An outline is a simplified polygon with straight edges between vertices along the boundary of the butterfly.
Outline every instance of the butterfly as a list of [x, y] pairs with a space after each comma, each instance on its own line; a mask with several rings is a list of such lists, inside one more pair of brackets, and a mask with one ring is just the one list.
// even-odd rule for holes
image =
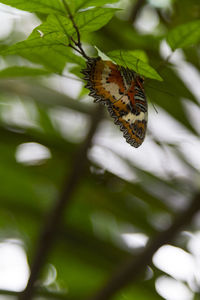
[[120, 128], [127, 142], [132, 146], [137, 148], [143, 143], [146, 133], [148, 113], [148, 106], [144, 91], [143, 83], [144, 79], [131, 69], [115, 64], [110, 61], [103, 60], [99, 57], [95, 58], [91, 58], [87, 57], [87, 67], [81, 72], [84, 74], [84, 78], [87, 83], [85, 87], [89, 89], [90, 91], [89, 95], [94, 98], [94, 102], [98, 102], [106, 105], [109, 113], [114, 119], [114, 123], [120, 126]]

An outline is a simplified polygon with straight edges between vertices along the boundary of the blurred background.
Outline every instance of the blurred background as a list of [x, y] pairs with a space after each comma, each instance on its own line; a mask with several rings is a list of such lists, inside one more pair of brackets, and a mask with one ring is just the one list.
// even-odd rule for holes
[[[178, 49], [169, 57], [169, 63], [160, 68], [161, 63], [172, 53], [164, 37], [169, 30], [180, 24], [200, 18], [200, 0], [153, 0], [139, 1], [123, 0], [116, 6], [123, 8], [107, 25], [97, 32], [82, 36], [86, 50], [91, 53], [90, 44], [96, 46], [104, 52], [117, 49], [142, 49], [147, 53], [150, 65], [157, 69], [163, 78], [163, 82], [148, 80], [144, 83], [149, 105], [149, 115], [147, 135], [142, 147], [136, 149], [127, 144], [120, 131], [104, 108], [104, 113], [87, 152], [88, 161], [86, 171], [77, 185], [70, 205], [64, 214], [64, 219], [37, 284], [40, 289], [35, 299], [85, 299], [100, 288], [116, 267], [132, 255], [137, 257], [150, 239], [158, 232], [167, 228], [173, 221], [174, 217], [188, 205], [196, 192], [200, 189], [200, 117], [200, 46], [193, 46], [185, 50]], [[59, 196], [64, 177], [71, 173], [75, 153], [87, 136], [91, 123], [92, 116], [97, 106], [89, 96], [82, 80], [69, 72], [73, 65], [66, 65], [64, 76], [55, 75], [12, 78], [1, 71], [6, 68], [17, 64], [31, 66], [31, 62], [19, 56], [8, 56], [0, 58], [0, 299], [14, 299], [26, 286], [30, 271], [30, 266], [45, 217]], [[141, 300], [150, 299], [185, 300], [200, 299], [200, 213], [193, 220], [176, 238], [172, 244], [163, 246], [154, 254], [152, 264], [147, 268], [143, 278], [131, 286], [120, 291], [113, 299], [124, 300], [134, 299]], [[0, 48], [26, 39], [35, 27], [41, 23], [40, 16], [13, 8], [0, 3]]]

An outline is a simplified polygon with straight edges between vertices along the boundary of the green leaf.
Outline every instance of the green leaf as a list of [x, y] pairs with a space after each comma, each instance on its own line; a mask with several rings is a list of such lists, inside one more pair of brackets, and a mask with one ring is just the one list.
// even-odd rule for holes
[[52, 34], [42, 35], [43, 34], [38, 28], [43, 29], [41, 25], [34, 30], [27, 40], [20, 42], [5, 49], [0, 53], [0, 55], [19, 55], [35, 63], [43, 64], [48, 70], [55, 72], [61, 73], [67, 62], [71, 62], [79, 64], [84, 66], [84, 60], [80, 57], [74, 54], [68, 46], [68, 48], [64, 45], [59, 42], [59, 39], [64, 37], [61, 31], [60, 36], [53, 33]]
[[[88, 32], [95, 31], [99, 29], [105, 25], [113, 16], [117, 9], [109, 8], [95, 8], [89, 10], [83, 11], [76, 14], [74, 18], [76, 24], [80, 32]], [[47, 17], [47, 21], [37, 28], [45, 34], [49, 35], [48, 39], [53, 39], [57, 41], [64, 42], [62, 43], [67, 44], [70, 36], [74, 35], [76, 39], [77, 38], [76, 34], [76, 30], [73, 25], [70, 19], [60, 15], [51, 15]]]
[[[117, 50], [113, 50], [115, 51], [108, 52], [107, 55], [116, 63], [125, 67], [132, 69], [140, 75], [142, 75], [149, 78], [154, 79], [161, 81], [163, 80], [156, 70], [152, 68], [152, 67], [142, 60], [137, 57], [140, 57], [141, 59], [141, 51], [139, 55], [138, 49], [137, 52], [133, 51]], [[144, 54], [142, 58], [143, 60], [144, 58]]]
[[[148, 58], [146, 54], [143, 50], [133, 50], [132, 52], [134, 55], [136, 57], [141, 60], [141, 61], [149, 63], [148, 62]], [[104, 60], [109, 60], [109, 57], [97, 47], [96, 46], [94, 47], [97, 51], [98, 56], [102, 58]]]
[[74, 3], [75, 9], [76, 11], [80, 9], [92, 6], [103, 6], [104, 4], [111, 3], [115, 3], [119, 1], [120, 0], [77, 0], [75, 1], [71, 0], [76, 3]]
[[[68, 46], [70, 36], [76, 35], [76, 31], [72, 25], [71, 21], [63, 16], [59, 15], [50, 15], [44, 23], [34, 29], [32, 33], [26, 41], [20, 42], [1, 51], [0, 55], [19, 55], [28, 59], [36, 63], [40, 63], [52, 71], [61, 73], [67, 61], [70, 62], [76, 63], [81, 66], [84, 66], [84, 60], [80, 57], [74, 54]], [[90, 10], [78, 13], [75, 18], [75, 22], [79, 28], [80, 32], [94, 31], [105, 25], [112, 17], [116, 10], [108, 8], [96, 8]]]
[[111, 19], [115, 13], [119, 9], [109, 8], [103, 8], [97, 7], [99, 8], [95, 8], [80, 12], [75, 15], [75, 20], [76, 24], [78, 27], [80, 32], [90, 32], [95, 31], [106, 25]]
[[[0, 0], [0, 3], [2, 3], [16, 8], [22, 10], [46, 14], [52, 14], [52, 13], [64, 15], [66, 12], [61, 0], [20, 0], [22, 1], [16, 0]], [[104, 0], [75, 0], [77, 1], [71, 0], [65, 0], [68, 4], [71, 11], [74, 12], [78, 10], [86, 7], [95, 6], [101, 6], [108, 3], [114, 3], [120, 1], [118, 0], [108, 0], [110, 1]]]
[[43, 108], [41, 105], [37, 104], [36, 103], [38, 115], [38, 123], [41, 128], [42, 128], [43, 132], [47, 135], [54, 135], [58, 137], [59, 137], [59, 133], [56, 130], [54, 126], [50, 116], [48, 112], [48, 111], [45, 110], [45, 105]]
[[50, 43], [54, 41], [54, 42], [63, 44], [67, 46], [69, 43], [69, 35], [70, 37], [72, 30], [73, 32], [73, 27], [71, 22], [70, 19], [60, 15], [56, 15], [50, 14], [47, 18], [46, 22], [43, 23], [34, 30], [38, 32], [42, 39], [44, 36], [44, 39], [50, 41]]
[[200, 41], [200, 20], [197, 20], [178, 26], [170, 31], [167, 36], [167, 41], [170, 46], [172, 50], [174, 50], [178, 48], [182, 48], [190, 46], [196, 44]]
[[[74, 54], [68, 46], [69, 40], [72, 35], [76, 35], [76, 31], [72, 24], [71, 20], [63, 16], [57, 15], [50, 15], [44, 23], [34, 29], [32, 33], [26, 41], [20, 42], [1, 51], [0, 55], [19, 55], [28, 59], [33, 62], [44, 65], [47, 69], [56, 72], [61, 73], [67, 61], [68, 62], [76, 63], [81, 66], [84, 66], [84, 60], [80, 57]], [[78, 13], [75, 18], [75, 22], [79, 28], [80, 32], [88, 32], [97, 30], [106, 24], [112, 17], [116, 10], [109, 8], [96, 8]]]
[[75, 30], [72, 23], [70, 19], [64, 16], [51, 14], [47, 18], [46, 22], [43, 23], [38, 27], [35, 29], [41, 31], [41, 33], [45, 35], [45, 38], [51, 41], [53, 40], [56, 42], [58, 42], [67, 46], [69, 43], [70, 38], [72, 34]]
[[139, 50], [134, 50], [132, 51], [133, 55], [139, 59], [140, 60], [146, 63], [148, 63], [148, 57], [146, 53], [145, 52], [145, 51], [138, 49]]
[[[73, 66], [69, 68], [69, 72], [75, 75], [80, 78], [84, 77], [83, 76], [81, 72], [82, 71], [82, 67], [81, 67], [77, 65], [76, 65], [74, 66]], [[86, 94], [88, 94], [88, 89], [87, 92]]]
[[50, 72], [44, 69], [34, 68], [27, 67], [21, 66], [12, 66], [14, 67], [9, 67], [5, 69], [1, 70], [0, 71], [0, 78], [11, 78], [15, 77], [32, 76], [37, 76], [50, 74]]
[[46, 14], [53, 13], [64, 14], [65, 12], [63, 5], [62, 6], [61, 1], [57, 0], [19, 0], [0, 0], [1, 3], [17, 8], [23, 10], [31, 12], [38, 12]]
[[94, 47], [97, 51], [98, 56], [101, 57], [102, 60], [109, 60], [109, 57], [97, 47], [95, 45]]

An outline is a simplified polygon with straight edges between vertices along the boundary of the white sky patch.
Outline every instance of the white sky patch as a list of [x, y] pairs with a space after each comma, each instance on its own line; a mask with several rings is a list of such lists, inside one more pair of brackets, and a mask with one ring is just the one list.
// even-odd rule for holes
[[166, 246], [162, 246], [154, 255], [153, 258], [153, 262], [156, 267], [175, 278], [176, 280], [180, 280], [188, 282], [195, 276], [195, 261], [193, 256], [180, 248], [169, 245], [164, 245]]
[[[13, 7], [6, 5], [0, 3], [0, 38], [2, 36], [1, 35], [5, 35], [8, 30], [8, 29], [11, 30], [14, 25], [14, 30], [18, 31], [25, 34], [25, 36], [26, 36], [30, 35], [33, 29], [41, 23], [41, 21], [35, 16], [37, 15], [21, 10], [17, 9]], [[11, 23], [12, 24], [12, 28], [10, 28], [9, 29]]]
[[149, 113], [149, 120], [148, 125], [149, 128], [160, 141], [172, 143], [186, 142], [191, 140], [191, 134], [187, 129], [168, 114], [165, 110], [160, 107], [157, 107], [158, 113], [155, 113], [152, 109]]
[[120, 177], [126, 180], [135, 181], [136, 177], [133, 172], [125, 162], [117, 157], [111, 152], [103, 147], [101, 147], [96, 145], [94, 146], [93, 146], [89, 152], [89, 158], [100, 165], [103, 169], [110, 171], [112, 173], [116, 174]]
[[18, 241], [14, 240], [4, 240], [6, 241], [0, 243], [0, 289], [4, 289], [14, 291], [18, 291], [18, 292], [22, 291], [25, 287], [26, 286], [29, 274], [29, 269], [27, 261], [26, 254], [23, 248]]
[[[2, 40], [9, 36], [9, 35], [11, 32], [13, 28], [13, 20], [10, 16], [9, 18], [8, 16], [4, 11], [3, 13], [0, 9], [0, 40]], [[1, 6], [0, 8], [1, 10]]]
[[176, 67], [175, 69], [178, 74], [180, 77], [184, 82], [190, 91], [199, 101], [200, 103], [200, 72], [193, 65], [189, 63], [184, 60], [184, 54], [182, 50], [180, 49], [176, 49], [173, 53], [170, 47], [165, 40], [163, 40], [160, 45], [160, 53], [164, 60], [165, 59], [170, 55], [171, 55], [169, 61], [173, 63]]
[[63, 137], [69, 139], [74, 142], [78, 142], [82, 141], [85, 137], [88, 131], [89, 123], [89, 121], [86, 115], [66, 108], [56, 107], [58, 108], [50, 109], [49, 111], [51, 118], [52, 121], [56, 129], [60, 132]]
[[59, 76], [57, 75], [53, 75], [50, 77], [46, 78], [42, 81], [47, 84], [48, 88], [49, 86], [54, 89], [74, 99], [77, 99], [78, 95], [79, 96], [81, 89], [83, 85], [83, 80], [80, 79], [80, 80], [72, 74], [67, 71], [67, 69], [66, 67], [63, 73], [66, 77]]
[[29, 165], [32, 165], [39, 164], [52, 157], [49, 149], [46, 147], [38, 143], [31, 142], [29, 143], [25, 143], [21, 144], [17, 147], [15, 157], [16, 155], [16, 160], [17, 162]]
[[[100, 127], [98, 132], [95, 137], [94, 142], [98, 145], [119, 155], [122, 159], [132, 161], [134, 165], [148, 171], [153, 172], [157, 175], [162, 177], [167, 178], [169, 174], [173, 174], [182, 176], [186, 176], [191, 175], [188, 170], [173, 153], [170, 152], [170, 150], [164, 151], [157, 145], [147, 135], [143, 144], [139, 148], [135, 148], [129, 145], [125, 140], [122, 133], [119, 129], [119, 126], [116, 126], [111, 120], [106, 122], [102, 122], [102, 126]], [[156, 130], [162, 131], [159, 133], [163, 135], [162, 128], [167, 130], [171, 127], [172, 128], [171, 135], [173, 136], [176, 128], [173, 127], [173, 123], [171, 124], [170, 120], [167, 119], [168, 125], [164, 124], [165, 120], [159, 119], [155, 121], [157, 125]], [[116, 162], [112, 161], [112, 156], [110, 156], [109, 164], [110, 168], [113, 164], [113, 170], [117, 169], [116, 168]], [[181, 136], [178, 130], [173, 139], [174, 142], [179, 140]], [[182, 138], [185, 142], [189, 143], [190, 135], [188, 140], [184, 134], [182, 134]], [[102, 156], [98, 156], [98, 161], [105, 161], [105, 155]], [[130, 177], [130, 170], [128, 173]], [[162, 122], [159, 124], [159, 120]], [[171, 138], [170, 134], [168, 138]], [[129, 171], [131, 168], [129, 165]]]
[[146, 33], [152, 33], [152, 32], [156, 27], [159, 23], [159, 18], [154, 8], [148, 5], [145, 5], [136, 19], [134, 25], [138, 31], [145, 34]]
[[0, 11], [1, 11], [9, 16], [14, 17], [18, 17], [18, 15], [21, 16], [29, 14], [28, 12], [21, 10], [18, 9], [7, 5], [5, 4], [0, 3]]
[[195, 280], [194, 280], [190, 282], [190, 286], [194, 291], [199, 292], [200, 280], [200, 231], [195, 232], [197, 233], [188, 233], [190, 238], [189, 239], [187, 246], [188, 250], [193, 254], [195, 261]]
[[190, 90], [192, 94], [196, 97], [200, 104], [200, 72], [191, 64], [187, 62], [183, 61], [182, 61], [180, 65], [177, 66], [177, 71], [179, 75], [182, 79], [186, 85]]
[[10, 101], [1, 102], [0, 104], [1, 108], [0, 113], [0, 118], [2, 118], [3, 122], [8, 125], [15, 125], [25, 127], [37, 127], [37, 121], [36, 123], [37, 115], [37, 111], [35, 106], [33, 102], [28, 100], [30, 100], [31, 99], [27, 99], [26, 103], [23, 103], [18, 97], [12, 96], [12, 100], [8, 99]]
[[197, 136], [195, 140], [195, 137], [190, 143], [186, 142], [187, 143], [181, 143], [179, 146], [180, 151], [181, 151], [187, 160], [196, 170], [200, 171], [200, 155], [199, 157], [200, 149], [200, 141], [198, 137]]
[[169, 300], [192, 300], [193, 298], [193, 294], [185, 284], [174, 279], [166, 276], [160, 276], [156, 281], [156, 289], [157, 291], [164, 299]]
[[190, 101], [185, 100], [183, 103], [185, 110], [186, 115], [189, 117], [189, 120], [191, 124], [198, 134], [200, 135], [200, 124], [199, 120], [200, 112], [200, 106]]
[[148, 242], [148, 238], [145, 234], [141, 233], [125, 233], [121, 235], [123, 236], [122, 237], [124, 241], [129, 248], [140, 248], [146, 246], [147, 242]]
[[190, 252], [195, 256], [199, 258], [200, 258], [200, 231], [195, 232], [197, 233], [190, 233], [190, 238], [187, 246]]
[[171, 5], [172, 0], [148, 0], [149, 4], [150, 4], [156, 7], [163, 8], [169, 8]]

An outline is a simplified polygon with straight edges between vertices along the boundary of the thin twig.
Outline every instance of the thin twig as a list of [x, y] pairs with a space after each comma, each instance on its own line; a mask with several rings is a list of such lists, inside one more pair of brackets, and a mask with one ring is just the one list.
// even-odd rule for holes
[[77, 42], [72, 38], [74, 37], [71, 37], [71, 41], [78, 47], [78, 49], [75, 47], [70, 43], [69, 42], [69, 47], [73, 48], [75, 50], [80, 53], [83, 57], [87, 59], [89, 58], [84, 51], [82, 47], [81, 39], [79, 30], [77, 25], [76, 24], [73, 16], [68, 5], [65, 0], [62, 0], [64, 6], [72, 23], [77, 35]]
[[197, 213], [200, 208], [200, 194], [197, 194], [194, 198], [191, 203], [186, 210], [179, 215], [177, 217], [171, 226], [166, 230], [160, 233], [148, 243], [146, 247], [139, 257], [135, 258], [135, 257], [120, 267], [100, 291], [98, 291], [96, 295], [89, 299], [91, 300], [107, 300], [114, 296], [118, 292], [123, 288], [129, 284], [133, 284], [145, 269], [151, 261], [154, 254], [161, 246], [172, 241], [177, 233], [187, 224], [191, 221], [192, 217]]
[[52, 208], [48, 217], [41, 232], [39, 239], [38, 244], [31, 268], [31, 272], [27, 286], [19, 298], [21, 300], [29, 300], [32, 298], [33, 294], [34, 285], [47, 258], [47, 256], [51, 249], [56, 238], [56, 234], [60, 225], [61, 221], [64, 211], [69, 204], [72, 198], [72, 196], [79, 183], [84, 175], [86, 162], [87, 162], [87, 151], [90, 146], [98, 125], [101, 119], [103, 110], [101, 106], [98, 106], [97, 110], [92, 117], [92, 121], [90, 130], [86, 139], [76, 155], [73, 160], [72, 170], [70, 175], [66, 177], [63, 187], [58, 200]]

